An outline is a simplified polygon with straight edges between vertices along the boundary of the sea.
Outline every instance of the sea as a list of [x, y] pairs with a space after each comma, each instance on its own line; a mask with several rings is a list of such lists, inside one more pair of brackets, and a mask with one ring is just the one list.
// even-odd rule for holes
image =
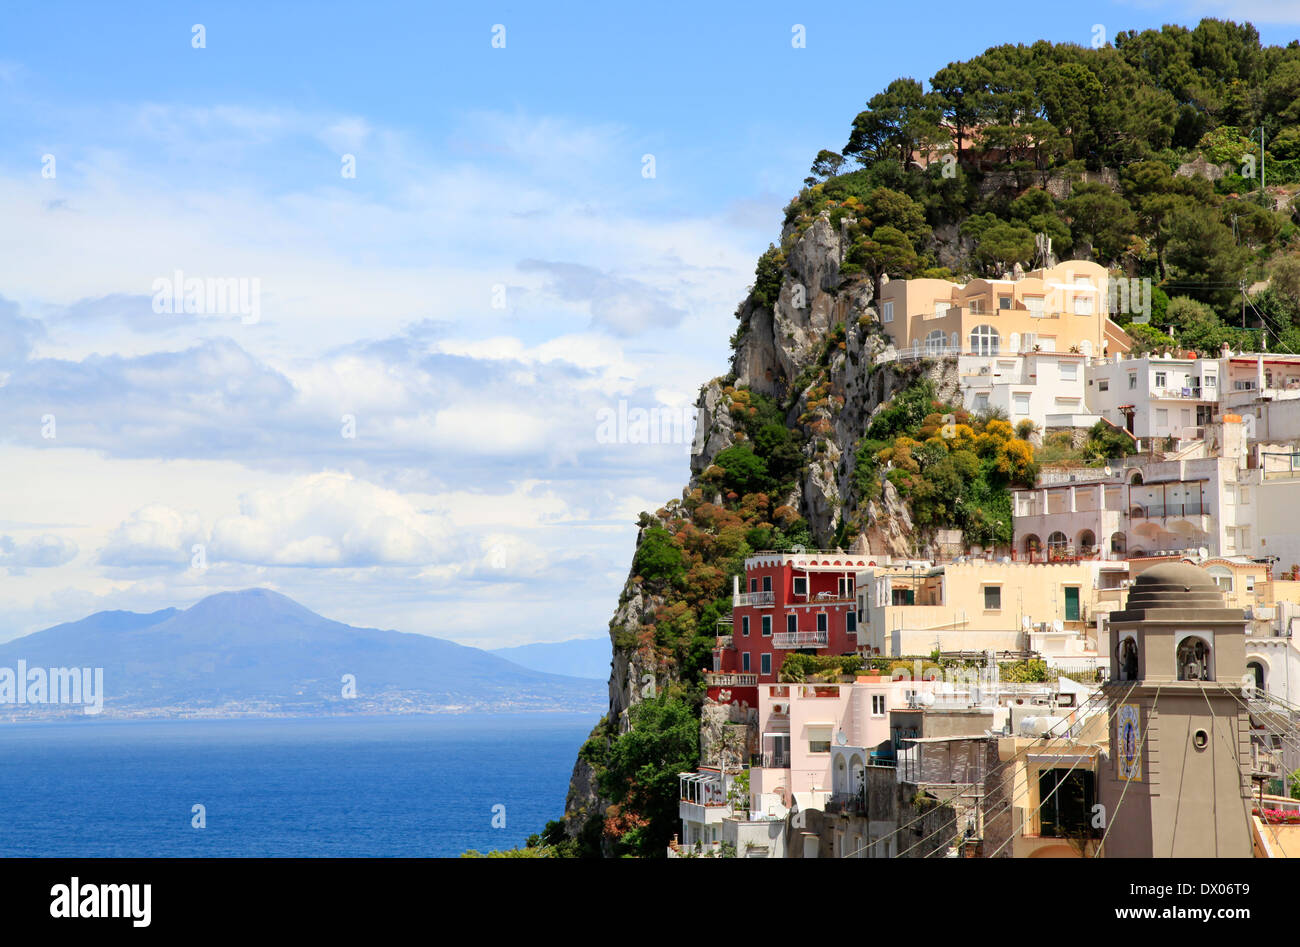
[[577, 712], [267, 719], [68, 720], [0, 724], [0, 857], [440, 857], [516, 847], [561, 814], [576, 753], [599, 717]]

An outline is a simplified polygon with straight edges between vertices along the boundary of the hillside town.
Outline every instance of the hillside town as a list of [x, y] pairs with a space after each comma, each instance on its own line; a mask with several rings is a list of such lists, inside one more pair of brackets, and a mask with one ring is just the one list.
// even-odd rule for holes
[[1071, 260], [1053, 267], [960, 284], [934, 279], [887, 281], [878, 301], [879, 321], [893, 344], [879, 359], [930, 361], [957, 375], [965, 408], [1028, 424], [1037, 438], [1105, 426], [1130, 443], [1122, 453], [1096, 465], [1042, 466], [1033, 486], [1014, 490], [1010, 544], [969, 545], [958, 530], [926, 558], [873, 554], [865, 541], [844, 550], [787, 549], [754, 553], [734, 581], [731, 616], [720, 620], [701, 724], [701, 766], [680, 776], [680, 831], [668, 854], [752, 857], [1300, 857], [1300, 802], [1292, 798], [1292, 775], [1300, 766], [1300, 655], [1293, 634], [1300, 611], [1300, 354], [1177, 350], [1132, 355], [1129, 337], [1112, 318], [1116, 293], [1103, 266]]

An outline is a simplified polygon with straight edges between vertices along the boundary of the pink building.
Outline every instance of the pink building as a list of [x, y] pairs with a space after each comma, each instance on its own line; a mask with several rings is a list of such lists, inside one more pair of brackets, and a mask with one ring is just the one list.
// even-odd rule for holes
[[[756, 815], [783, 815], [794, 802], [801, 809], [825, 809], [832, 796], [856, 789], [845, 782], [843, 774], [833, 773], [834, 747], [861, 747], [857, 766], [892, 762], [891, 743], [890, 712], [910, 707], [916, 695], [943, 688], [942, 682], [918, 680], [893, 680], [881, 674], [859, 675], [853, 683], [825, 684], [817, 683], [759, 684], [758, 701], [761, 750], [750, 769], [751, 804]], [[862, 786], [859, 772], [856, 787]]]

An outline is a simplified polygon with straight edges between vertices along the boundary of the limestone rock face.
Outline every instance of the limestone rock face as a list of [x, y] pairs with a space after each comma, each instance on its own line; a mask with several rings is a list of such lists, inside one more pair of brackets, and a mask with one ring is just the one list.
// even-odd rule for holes
[[[785, 413], [786, 426], [803, 431], [805, 466], [789, 497], [773, 498], [773, 505], [790, 505], [806, 520], [819, 548], [832, 547], [843, 523], [853, 519], [859, 524], [854, 550], [887, 555], [912, 555], [915, 539], [908, 509], [892, 485], [886, 482], [879, 498], [860, 509], [853, 484], [857, 444], [884, 403], [924, 370], [942, 398], [958, 391], [955, 359], [918, 366], [898, 361], [878, 322], [871, 280], [840, 276], [851, 218], [836, 227], [825, 213], [799, 234], [790, 228], [783, 236], [785, 274], [777, 298], [769, 307], [751, 295], [738, 309], [739, 327], [730, 374], [704, 383], [697, 400], [697, 425], [683, 499], [703, 485], [702, 477], [719, 453], [741, 440], [728, 389], [748, 387], [772, 399]], [[636, 576], [630, 574], [609, 628], [614, 645], [607, 722], [593, 734], [603, 740], [629, 728], [629, 710], [647, 696], [680, 679], [680, 668], [663, 662], [640, 640], [656, 609], [664, 603], [647, 593]], [[756, 711], [706, 701], [702, 712], [701, 749], [704, 766], [732, 752], [756, 753]], [[574, 769], [565, 814], [566, 831], [576, 837], [607, 809], [609, 802], [600, 798], [590, 766], [580, 759]], [[651, 515], [638, 535], [638, 544], [645, 529], [660, 522]], [[721, 498], [706, 490], [705, 500], [721, 503]], [[940, 247], [950, 235], [940, 234]]]
[[1225, 173], [1223, 168], [1213, 164], [1203, 155], [1198, 155], [1194, 160], [1180, 165], [1175, 172], [1175, 176], [1186, 177], [1200, 176], [1215, 181], [1221, 179]]

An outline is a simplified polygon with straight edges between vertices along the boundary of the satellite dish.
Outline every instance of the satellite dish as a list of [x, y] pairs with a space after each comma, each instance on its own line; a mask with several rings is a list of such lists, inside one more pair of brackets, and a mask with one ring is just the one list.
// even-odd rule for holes
[[1209, 551], [1207, 547], [1202, 546], [1198, 548], [1197, 552], [1199, 558], [1204, 559], [1209, 558]]
[[1107, 478], [1113, 476], [1113, 470], [1108, 464], [1104, 469], [1104, 474]]
[[928, 707], [934, 705], [936, 699], [933, 692], [925, 692], [919, 696], [919, 702], [924, 706]]
[[1058, 619], [1053, 622], [1053, 627], [1054, 631], [1059, 632], [1063, 631], [1063, 620]]
[[843, 746], [847, 744], [847, 736], [842, 729], [836, 733], [836, 741], [839, 746]]

